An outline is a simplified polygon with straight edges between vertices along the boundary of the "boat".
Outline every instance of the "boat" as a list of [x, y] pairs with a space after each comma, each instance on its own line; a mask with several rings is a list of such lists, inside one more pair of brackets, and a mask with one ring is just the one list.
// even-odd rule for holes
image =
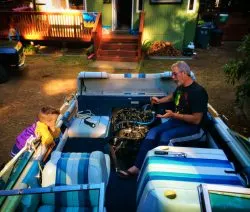
[[157, 118], [155, 114], [163, 112], [169, 105], [151, 105], [149, 99], [153, 96], [162, 97], [174, 91], [176, 86], [171, 77], [173, 73], [169, 71], [151, 74], [142, 73], [136, 74], [112, 74], [104, 72], [87, 72], [80, 72], [77, 78], [77, 92], [66, 100], [60, 109], [61, 113], [57, 121], [57, 126], [61, 128], [60, 140], [55, 147], [46, 149], [41, 148], [39, 139], [31, 137], [24, 148], [6, 165], [0, 173], [0, 203], [1, 211], [106, 211], [110, 212], [117, 211], [157, 212], [166, 211], [250, 211], [250, 140], [231, 130], [212, 106], [208, 103], [208, 116], [212, 123], [210, 127], [202, 130], [194, 137], [189, 138], [189, 142], [175, 142], [179, 139], [173, 139], [169, 146], [159, 146], [148, 152], [138, 177], [133, 177], [126, 180], [117, 177], [117, 170], [128, 168], [133, 162], [141, 142], [150, 128], [166, 120]]

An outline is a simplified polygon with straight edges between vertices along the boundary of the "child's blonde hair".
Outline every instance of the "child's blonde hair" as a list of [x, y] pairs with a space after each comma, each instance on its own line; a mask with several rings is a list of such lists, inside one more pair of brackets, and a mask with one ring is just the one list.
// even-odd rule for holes
[[55, 107], [49, 106], [44, 106], [46, 107], [42, 107], [38, 114], [38, 120], [41, 122], [46, 123], [48, 122], [50, 118], [49, 119], [49, 115], [58, 115], [60, 114], [59, 110], [54, 108]]

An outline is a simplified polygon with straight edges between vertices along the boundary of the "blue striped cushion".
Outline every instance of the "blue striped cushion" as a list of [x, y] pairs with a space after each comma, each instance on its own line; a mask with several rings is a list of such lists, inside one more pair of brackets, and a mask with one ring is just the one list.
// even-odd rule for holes
[[[63, 153], [57, 163], [56, 178], [55, 186], [65, 185], [84, 184], [88, 184], [88, 175], [89, 157], [90, 153], [83, 153], [79, 154], [79, 158], [75, 157], [71, 158], [72, 153]], [[83, 191], [85, 192], [68, 192], [56, 193], [55, 196], [56, 205], [65, 206], [82, 206], [80, 207], [87, 206], [87, 208], [90, 204], [89, 196], [87, 191]]]
[[89, 211], [94, 212], [98, 212], [98, 207], [89, 208], [85, 207], [63, 207], [57, 208], [53, 206], [49, 205], [43, 205], [42, 207], [41, 205], [37, 211], [40, 212], [52, 212], [56, 211], [63, 212], [91, 212]]
[[[88, 184], [88, 175], [89, 161], [90, 153], [62, 153], [56, 164], [56, 173], [55, 184], [56, 186], [69, 185], [84, 184]], [[59, 206], [82, 207], [89, 207], [93, 202], [89, 200], [94, 198], [90, 196], [90, 191], [76, 191], [74, 192], [66, 192], [46, 194], [43, 195], [43, 203], [53, 205]], [[96, 197], [96, 194], [92, 194], [92, 196]]]
[[[192, 158], [173, 157], [157, 156], [150, 156], [146, 158], [146, 159], [142, 168], [140, 176], [138, 180], [139, 184], [138, 185], [138, 201], [142, 194], [143, 190], [148, 182], [154, 180], [165, 180], [190, 182], [205, 183], [220, 184], [237, 185], [241, 185], [241, 182], [237, 176], [238, 175], [226, 174], [218, 174], [214, 173], [207, 174], [201, 173], [195, 174], [189, 173], [185, 173], [185, 170], [188, 170], [188, 167], [196, 167], [200, 169], [204, 166], [204, 170], [207, 168], [221, 169], [221, 172], [224, 172], [224, 170], [233, 170], [233, 168], [229, 161], [225, 160], [212, 159]], [[162, 165], [173, 165], [175, 169], [179, 171], [177, 172], [166, 170], [162, 170], [162, 166], [158, 171], [156, 166], [161, 164]], [[148, 165], [156, 167], [153, 171], [148, 171]], [[187, 167], [187, 169], [178, 169], [178, 167]]]

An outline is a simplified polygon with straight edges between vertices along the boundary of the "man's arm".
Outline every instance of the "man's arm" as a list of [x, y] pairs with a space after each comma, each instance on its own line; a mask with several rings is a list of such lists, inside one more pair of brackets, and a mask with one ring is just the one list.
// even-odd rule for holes
[[189, 123], [198, 125], [201, 121], [203, 116], [203, 113], [184, 114], [174, 113], [174, 112], [170, 110], [166, 110], [166, 113], [162, 115], [158, 114], [157, 117], [162, 118], [173, 118], [177, 119], [182, 120]]
[[151, 98], [151, 102], [154, 104], [158, 104], [170, 102], [173, 100], [173, 94], [168, 94], [170, 95], [161, 98], [153, 97]]

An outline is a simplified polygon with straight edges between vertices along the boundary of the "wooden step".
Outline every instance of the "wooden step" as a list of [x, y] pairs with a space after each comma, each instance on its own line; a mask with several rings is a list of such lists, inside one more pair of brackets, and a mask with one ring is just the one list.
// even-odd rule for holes
[[113, 61], [128, 62], [138, 62], [138, 57], [128, 57], [112, 56], [97, 56], [96, 60], [97, 58], [97, 60], [108, 61]]
[[103, 35], [102, 37], [100, 46], [97, 52], [97, 60], [110, 61], [114, 61], [133, 62], [137, 62], [138, 60], [138, 36], [131, 35], [127, 34], [112, 34], [108, 35]]
[[120, 49], [133, 50], [137, 50], [138, 46], [138, 44], [136, 43], [101, 43], [100, 45], [100, 49], [107, 50], [115, 50]]
[[127, 50], [121, 49], [111, 50], [107, 50], [99, 49], [98, 51], [98, 55], [103, 56], [113, 56], [128, 57], [134, 57], [138, 55], [138, 51], [136, 50]]
[[128, 35], [106, 35], [104, 36], [103, 36], [101, 40], [102, 40], [102, 43], [137, 43], [138, 41], [138, 36]]

